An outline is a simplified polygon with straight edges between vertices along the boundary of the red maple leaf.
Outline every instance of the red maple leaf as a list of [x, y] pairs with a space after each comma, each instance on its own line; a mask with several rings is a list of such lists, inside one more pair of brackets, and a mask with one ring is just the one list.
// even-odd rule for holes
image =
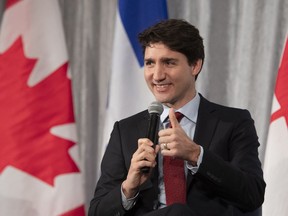
[[30, 174], [39, 179], [53, 186], [55, 177], [62, 174], [66, 174], [80, 171], [68, 153], [68, 151], [75, 143], [52, 135], [49, 131], [52, 127], [68, 123], [74, 123], [74, 116], [72, 108], [71, 81], [66, 77], [67, 69], [67, 62], [45, 79], [33, 87], [27, 86], [27, 81], [33, 68], [38, 60], [26, 58], [23, 49], [22, 39], [20, 36], [10, 48], [0, 55], [0, 117], [1, 121], [0, 128], [0, 174], [8, 166], [12, 166]]
[[288, 90], [287, 86], [288, 82], [288, 39], [286, 39], [286, 43], [280, 67], [278, 73], [275, 90], [275, 94], [278, 101], [280, 105], [280, 109], [273, 113], [271, 117], [271, 122], [281, 117], [284, 117], [286, 122], [287, 128], [288, 126]]

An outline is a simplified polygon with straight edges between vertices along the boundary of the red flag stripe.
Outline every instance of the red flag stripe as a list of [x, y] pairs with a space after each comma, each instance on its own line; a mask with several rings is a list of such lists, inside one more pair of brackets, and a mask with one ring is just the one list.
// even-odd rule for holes
[[21, 1], [22, 0], [7, 0], [6, 5], [6, 9], [7, 9], [13, 5]]
[[286, 122], [287, 128], [288, 126], [288, 90], [287, 86], [288, 82], [288, 39], [286, 39], [286, 43], [285, 46], [281, 63], [279, 69], [276, 83], [275, 92], [276, 97], [280, 105], [280, 109], [273, 113], [271, 117], [271, 122], [281, 117], [284, 117]]

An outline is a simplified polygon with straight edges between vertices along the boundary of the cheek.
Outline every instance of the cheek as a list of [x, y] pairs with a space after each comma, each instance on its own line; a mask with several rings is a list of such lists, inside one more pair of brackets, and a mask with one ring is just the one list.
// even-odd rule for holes
[[147, 69], [145, 69], [144, 72], [144, 77], [147, 83], [152, 80], [153, 76], [153, 73], [150, 73], [152, 72]]

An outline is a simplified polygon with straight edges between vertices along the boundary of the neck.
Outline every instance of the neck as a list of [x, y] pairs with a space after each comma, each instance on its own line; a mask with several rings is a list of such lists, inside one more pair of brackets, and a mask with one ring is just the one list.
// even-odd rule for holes
[[180, 103], [181, 102], [177, 103], [179, 102], [177, 101], [173, 103], [163, 103], [164, 105], [170, 108], [172, 108], [176, 110], [177, 110], [184, 106], [192, 100], [193, 100], [193, 97], [194, 99], [196, 95], [196, 91], [194, 88], [193, 92], [189, 98], [185, 101]]

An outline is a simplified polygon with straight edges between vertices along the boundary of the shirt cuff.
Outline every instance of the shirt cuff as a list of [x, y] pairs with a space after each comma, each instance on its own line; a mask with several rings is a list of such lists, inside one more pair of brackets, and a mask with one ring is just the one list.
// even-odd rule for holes
[[121, 192], [122, 204], [125, 210], [129, 210], [136, 204], [136, 200], [139, 194], [139, 191], [134, 197], [130, 198], [126, 198], [126, 197], [123, 191], [122, 186], [121, 184]]
[[200, 154], [197, 161], [197, 165], [195, 166], [194, 166], [188, 162], [186, 164], [187, 169], [191, 171], [192, 175], [196, 174], [198, 170], [200, 165], [201, 165], [203, 157], [204, 151], [202, 146], [200, 146]]

